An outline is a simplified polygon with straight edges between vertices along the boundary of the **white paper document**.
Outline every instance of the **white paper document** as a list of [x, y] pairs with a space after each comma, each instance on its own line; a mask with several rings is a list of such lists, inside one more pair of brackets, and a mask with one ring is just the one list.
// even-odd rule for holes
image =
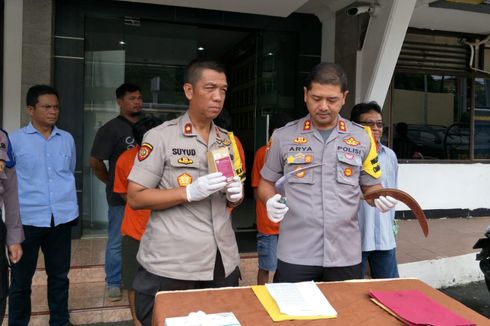
[[191, 313], [187, 316], [166, 318], [165, 321], [165, 326], [240, 326], [240, 323], [232, 312], [219, 313], [211, 314], [207, 314], [201, 311]]
[[281, 313], [293, 316], [337, 316], [337, 313], [315, 283], [312, 280], [311, 282], [289, 283], [276, 283], [266, 284], [266, 288], [278, 306]]

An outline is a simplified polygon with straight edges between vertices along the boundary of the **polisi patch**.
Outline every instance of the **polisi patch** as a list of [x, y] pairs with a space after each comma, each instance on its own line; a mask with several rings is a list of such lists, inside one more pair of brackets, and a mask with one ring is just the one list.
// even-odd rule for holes
[[337, 146], [337, 151], [341, 151], [343, 152], [350, 153], [358, 155], [362, 155], [362, 151], [359, 149], [346, 146]]
[[152, 152], [153, 148], [153, 147], [151, 144], [147, 143], [143, 143], [140, 148], [138, 152], [138, 160], [141, 161], [145, 160], [150, 154]]

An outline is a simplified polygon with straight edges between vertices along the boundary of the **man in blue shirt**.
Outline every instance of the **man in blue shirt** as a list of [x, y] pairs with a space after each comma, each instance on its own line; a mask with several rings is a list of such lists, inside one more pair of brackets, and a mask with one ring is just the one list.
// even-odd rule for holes
[[[395, 222], [395, 210], [393, 209], [383, 213], [373, 207], [369, 206], [365, 201], [361, 201], [358, 216], [362, 242], [362, 272], [361, 277], [364, 277], [366, 271], [367, 263], [369, 263], [372, 278], [399, 278], [396, 257], [396, 246], [394, 230]], [[378, 157], [380, 166], [383, 172], [381, 179], [382, 184], [384, 188], [397, 188], [397, 183], [398, 167], [397, 158], [394, 152], [389, 148], [381, 144], [380, 140], [382, 136], [383, 130], [382, 112], [380, 106], [375, 102], [356, 104], [351, 113], [351, 121], [370, 127], [378, 148]]]
[[31, 121], [28, 125], [15, 131], [10, 137], [16, 161], [19, 194], [20, 216], [26, 238], [22, 244], [23, 258], [12, 266], [12, 282], [9, 303], [9, 325], [28, 325], [31, 312], [31, 286], [37, 263], [39, 248], [43, 251], [48, 279], [48, 303], [50, 311], [50, 325], [69, 325], [68, 301], [70, 257], [71, 251], [71, 224], [79, 215], [76, 194], [74, 173], [76, 160], [74, 139], [68, 132], [58, 129], [55, 124], [59, 116], [59, 105], [57, 92], [52, 87], [37, 84], [29, 89], [26, 96], [27, 108]]

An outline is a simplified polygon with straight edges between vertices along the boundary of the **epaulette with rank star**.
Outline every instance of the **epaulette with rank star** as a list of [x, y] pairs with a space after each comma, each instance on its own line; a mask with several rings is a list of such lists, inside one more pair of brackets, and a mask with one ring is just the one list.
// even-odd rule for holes
[[340, 131], [345, 132], [347, 131], [346, 122], [343, 120], [339, 119], [338, 124], [338, 130]]
[[188, 122], [190, 123], [186, 123], [184, 126], [184, 134], [188, 135], [191, 134], [192, 134], [192, 123]]

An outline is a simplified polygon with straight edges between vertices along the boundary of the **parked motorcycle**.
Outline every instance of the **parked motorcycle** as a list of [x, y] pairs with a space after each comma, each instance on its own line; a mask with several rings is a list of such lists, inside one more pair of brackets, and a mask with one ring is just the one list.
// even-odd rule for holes
[[490, 292], [490, 225], [487, 229], [485, 234], [486, 238], [481, 238], [477, 241], [473, 247], [473, 249], [482, 249], [476, 256], [476, 260], [480, 260], [480, 268], [484, 275], [486, 285], [489, 292]]

